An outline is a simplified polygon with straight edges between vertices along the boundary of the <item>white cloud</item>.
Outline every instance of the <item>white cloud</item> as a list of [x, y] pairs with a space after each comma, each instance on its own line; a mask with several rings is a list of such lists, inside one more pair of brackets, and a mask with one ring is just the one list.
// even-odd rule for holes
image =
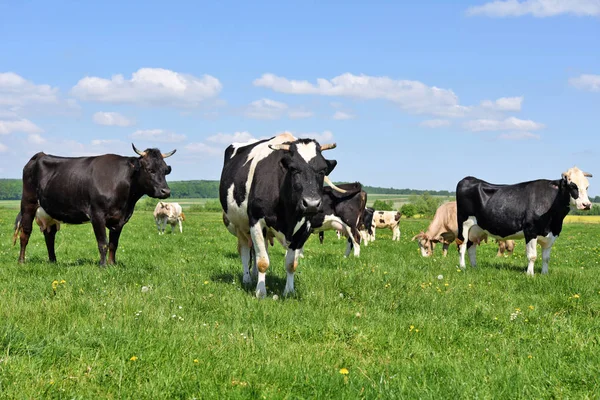
[[517, 17], [526, 15], [530, 15], [541, 18], [554, 16], [562, 14], [570, 14], [578, 16], [600, 16], [600, 0], [527, 0], [523, 1], [513, 0], [506, 0], [504, 1], [495, 1], [486, 3], [480, 6], [469, 7], [466, 12], [469, 16], [482, 15], [492, 17]]
[[428, 120], [422, 121], [419, 125], [422, 127], [431, 128], [435, 128], [446, 127], [451, 125], [451, 121], [450, 120], [440, 119], [431, 119], [433, 120]]
[[321, 133], [301, 133], [297, 135], [294, 135], [300, 138], [306, 138], [315, 139], [320, 144], [324, 144], [333, 142], [334, 138], [333, 134], [330, 130], [326, 130]]
[[468, 121], [463, 124], [464, 127], [469, 130], [474, 132], [485, 131], [498, 131], [503, 130], [510, 131], [508, 130], [527, 131], [543, 129], [544, 125], [530, 120], [524, 120], [514, 117], [510, 117], [503, 120], [485, 119], [480, 119]]
[[248, 143], [257, 141], [257, 139], [252, 136], [248, 131], [244, 131], [242, 132], [236, 132], [233, 134], [229, 134], [219, 133], [215, 135], [208, 137], [207, 141], [214, 143], [225, 145], [229, 145], [233, 143]]
[[36, 133], [32, 133], [34, 134], [29, 134], [27, 139], [28, 143], [35, 144], [41, 144], [46, 143], [46, 139], [44, 138], [40, 135]]
[[452, 90], [438, 88], [434, 86], [430, 87], [418, 81], [402, 80], [395, 80], [388, 77], [377, 77], [365, 75], [354, 75], [350, 73], [345, 73], [330, 80], [319, 78], [315, 84], [305, 81], [291, 80], [271, 74], [264, 74], [253, 82], [255, 86], [265, 87], [281, 93], [348, 97], [362, 99], [383, 99], [391, 101], [397, 104], [406, 111], [419, 114], [424, 113], [443, 116], [462, 116], [470, 109], [459, 104], [458, 98]]
[[189, 153], [194, 153], [208, 155], [210, 156], [223, 155], [224, 149], [213, 147], [200, 142], [196, 142], [194, 143], [190, 143], [184, 147]]
[[341, 111], [336, 111], [332, 117], [335, 120], [343, 120], [354, 119], [355, 117], [354, 115]]
[[291, 119], [298, 119], [309, 118], [315, 115], [314, 114], [314, 113], [310, 111], [302, 110], [292, 110], [288, 112], [288, 117]]
[[205, 75], [199, 78], [192, 75], [184, 74], [161, 68], [142, 68], [132, 74], [131, 80], [126, 79], [121, 75], [115, 75], [108, 79], [97, 77], [86, 77], [82, 79], [72, 88], [71, 93], [80, 100], [113, 103], [126, 103], [144, 105], [183, 107], [194, 107], [205, 100], [217, 96], [222, 88], [220, 81], [213, 76]]
[[498, 111], [520, 111], [524, 97], [520, 97], [503, 97], [498, 99], [494, 101], [489, 100], [485, 100], [481, 102], [481, 107]]
[[259, 119], [268, 119], [272, 120], [281, 118], [288, 109], [289, 107], [284, 103], [265, 98], [258, 100], [254, 101], [246, 108], [245, 115], [250, 118]]
[[110, 126], [117, 126], [124, 127], [134, 125], [135, 121], [124, 116], [116, 112], [96, 112], [93, 116], [93, 120], [96, 124]]
[[583, 74], [578, 77], [572, 78], [569, 79], [569, 83], [573, 86], [579, 89], [591, 91], [596, 92], [600, 92], [600, 75], [587, 74]]
[[497, 139], [506, 140], [521, 140], [534, 139], [538, 140], [542, 137], [538, 134], [536, 134], [529, 132], [513, 132], [509, 133], [500, 134]]
[[26, 119], [21, 119], [19, 120], [0, 120], [0, 134], [9, 134], [13, 132], [32, 133], [40, 133], [44, 131], [32, 122]]
[[0, 153], [3, 153], [8, 151], [8, 147], [2, 143], [0, 143]]
[[152, 129], [148, 130], [136, 130], [129, 138], [135, 139], [139, 139], [157, 142], [171, 143], [184, 141], [186, 138], [186, 136], [182, 134], [178, 134], [160, 129]]
[[91, 141], [91, 144], [94, 146], [100, 146], [116, 144], [122, 144], [126, 142], [124, 142], [119, 140], [109, 139], [95, 139]]

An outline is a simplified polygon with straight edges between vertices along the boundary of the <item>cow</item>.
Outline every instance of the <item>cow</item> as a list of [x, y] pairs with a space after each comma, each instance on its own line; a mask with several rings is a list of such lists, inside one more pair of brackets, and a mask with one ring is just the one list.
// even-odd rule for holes
[[255, 294], [259, 299], [266, 296], [265, 276], [270, 263], [265, 241], [269, 234], [273, 234], [286, 249], [285, 264], [287, 275], [286, 284], [283, 295], [294, 293], [294, 275], [302, 248], [311, 233], [310, 219], [322, 210], [323, 182], [331, 183], [327, 177], [338, 163], [334, 160], [328, 160], [323, 157], [322, 151], [335, 148], [335, 144], [321, 145], [313, 139], [298, 139], [286, 132], [271, 138], [247, 144], [232, 144], [225, 150], [224, 161], [219, 188], [220, 201], [228, 220], [235, 226], [239, 250], [243, 266], [243, 284], [248, 285], [251, 281], [249, 267], [251, 242], [255, 252], [258, 276]]
[[393, 231], [392, 241], [399, 241], [401, 233], [400, 232], [399, 221], [401, 217], [401, 213], [397, 211], [374, 211], [373, 218], [373, 240], [375, 240], [376, 228], [388, 228]]
[[322, 201], [323, 210], [314, 216], [311, 220], [312, 231], [321, 234], [327, 230], [342, 230], [347, 238], [347, 245], [345, 257], [349, 256], [352, 249], [354, 249], [354, 256], [358, 257], [360, 254], [360, 249], [361, 235], [359, 229], [363, 224], [363, 215], [367, 198], [367, 193], [362, 190], [362, 185], [359, 182], [347, 184], [341, 184], [336, 186], [346, 192], [341, 193], [329, 187], [324, 187]]
[[[38, 207], [35, 214], [35, 223], [39, 226], [42, 233], [51, 231], [52, 226], [56, 226], [56, 231], [60, 231], [60, 222], [55, 220], [46, 213], [42, 207]], [[20, 233], [22, 229], [21, 223], [22, 217], [21, 211], [19, 212], [16, 217], [14, 225], [13, 246], [15, 245]]]
[[[537, 252], [536, 247], [538, 240], [542, 248], [542, 275], [547, 273], [552, 245], [561, 232], [564, 218], [568, 213], [571, 205], [581, 210], [590, 210], [592, 205], [587, 194], [589, 183], [587, 177], [593, 177], [590, 173], [584, 172], [575, 166], [563, 173], [561, 179], [553, 180], [540, 179], [509, 185], [492, 184], [477, 178], [469, 176], [458, 182], [456, 191], [457, 205], [458, 238], [461, 242], [460, 249], [460, 267], [465, 269], [465, 254], [468, 249], [471, 266], [476, 266], [476, 249], [471, 240], [470, 230], [476, 225], [492, 237], [504, 239], [525, 239], [528, 263], [527, 275], [533, 276]], [[463, 240], [466, 236], [470, 240]]]
[[[443, 243], [443, 256], [446, 257], [449, 246], [455, 240], [458, 233], [457, 214], [457, 208], [456, 201], [452, 201], [440, 205], [436, 211], [435, 215], [426, 232], [422, 231], [413, 237], [412, 241], [417, 240], [421, 254], [424, 258], [432, 255], [436, 243]], [[514, 248], [514, 241], [508, 240], [497, 240], [499, 247], [498, 252], [498, 256], [503, 255], [506, 249], [511, 255]], [[479, 243], [483, 241], [487, 242], [487, 235], [476, 235], [474, 231], [471, 240]]]
[[373, 223], [374, 209], [370, 207], [366, 207], [363, 216], [363, 225], [361, 228], [362, 241], [366, 247], [370, 241], [374, 241], [375, 236], [375, 228]]
[[[319, 231], [318, 235], [320, 244], [323, 244], [324, 240], [324, 231]], [[336, 229], [336, 233], [338, 240], [340, 240], [342, 236], [342, 234], [341, 230]]]
[[[145, 194], [151, 197], [164, 199], [170, 196], [170, 191], [165, 178], [171, 171], [171, 167], [166, 164], [164, 160], [174, 154], [176, 150], [163, 154], [155, 147], [141, 152], [132, 143], [132, 148], [140, 157], [129, 157], [110, 154], [88, 157], [60, 157], [39, 152], [32, 157], [23, 169], [23, 190], [21, 204], [22, 221], [21, 226], [19, 263], [24, 263], [26, 249], [32, 229], [32, 223], [39, 205], [54, 220], [70, 224], [79, 224], [90, 221], [93, 227], [100, 255], [99, 265], [106, 266], [106, 256], [108, 251], [108, 264], [114, 264], [119, 240], [123, 227], [129, 220], [133, 213], [136, 202]], [[56, 262], [55, 247], [55, 235], [58, 230], [57, 225], [51, 225], [44, 233], [50, 262]], [[110, 230], [108, 242], [106, 236], [106, 227]]]
[[[499, 257], [510, 255], [514, 254], [515, 241], [513, 240], [497, 240], [498, 246], [498, 251], [496, 256]], [[509, 254], [504, 254], [507, 253]]]
[[171, 232], [173, 233], [176, 225], [179, 224], [180, 233], [182, 233], [182, 221], [185, 221], [185, 216], [180, 205], [177, 203], [169, 203], [160, 201], [157, 205], [154, 211], [154, 217], [157, 227], [159, 234], [164, 234], [165, 229], [167, 224], [171, 225]]

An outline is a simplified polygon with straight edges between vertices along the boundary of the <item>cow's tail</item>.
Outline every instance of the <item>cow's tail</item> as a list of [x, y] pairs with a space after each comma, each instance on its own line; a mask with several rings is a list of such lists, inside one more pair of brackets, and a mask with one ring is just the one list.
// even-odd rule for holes
[[20, 217], [21, 215], [20, 212], [15, 221], [13, 239], [13, 246], [15, 246], [16, 242], [22, 228], [21, 227], [21, 219]]
[[184, 220], [185, 222], [185, 214], [182, 212], [181, 211], [180, 216], [183, 222]]

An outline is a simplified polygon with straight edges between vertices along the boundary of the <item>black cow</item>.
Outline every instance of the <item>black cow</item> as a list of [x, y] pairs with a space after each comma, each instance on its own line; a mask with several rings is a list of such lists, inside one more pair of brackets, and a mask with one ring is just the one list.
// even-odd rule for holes
[[[542, 254], [543, 263], [542, 272], [547, 274], [551, 248], [561, 231], [564, 218], [568, 213], [571, 205], [583, 210], [589, 210], [592, 206], [587, 194], [588, 184], [586, 177], [593, 176], [574, 167], [562, 174], [562, 180], [547, 180], [543, 179], [510, 185], [501, 185], [491, 184], [473, 177], [466, 177], [458, 183], [456, 191], [457, 204], [458, 242], [460, 241], [460, 267], [465, 268], [465, 252], [468, 247], [471, 266], [476, 266], [476, 246], [473, 245], [471, 228], [476, 225], [483, 230], [480, 235], [486, 234], [501, 239], [516, 239], [525, 238], [528, 262], [527, 275], [534, 275], [534, 264], [537, 257], [537, 246], [538, 239], [543, 249]], [[463, 241], [466, 236], [469, 241]]]
[[248, 144], [232, 144], [225, 151], [223, 168], [219, 188], [221, 204], [229, 221], [234, 225], [238, 240], [238, 247], [244, 269], [243, 282], [248, 285], [251, 281], [249, 268], [250, 254], [249, 242], [254, 246], [258, 279], [256, 289], [256, 297], [266, 297], [265, 274], [270, 264], [264, 238], [274, 235], [287, 249], [285, 262], [287, 277], [284, 295], [294, 291], [294, 274], [297, 267], [299, 254], [311, 231], [310, 218], [322, 210], [323, 181], [338, 163], [334, 160], [326, 160], [320, 152], [336, 147], [333, 145], [321, 145], [312, 139], [297, 139], [287, 132], [270, 139]]
[[375, 210], [371, 207], [366, 207], [363, 214], [363, 224], [360, 230], [364, 245], [367, 246], [370, 241], [374, 241], [374, 226], [373, 222], [374, 214]]
[[[176, 150], [163, 154], [157, 149], [147, 149], [141, 153], [132, 143], [133, 150], [141, 157], [127, 157], [111, 154], [92, 157], [78, 157], [74, 158], [49, 155], [42, 152], [35, 154], [23, 169], [23, 190], [21, 204], [21, 229], [19, 262], [24, 262], [26, 249], [32, 229], [32, 224], [38, 207], [42, 207], [52, 219], [71, 224], [79, 224], [91, 221], [97, 241], [100, 254], [100, 265], [105, 265], [107, 249], [109, 253], [108, 263], [113, 265], [121, 231], [132, 215], [136, 202], [145, 194], [155, 198], [163, 199], [170, 196], [170, 190], [164, 177], [171, 172], [171, 167], [166, 164], [164, 159], [174, 154]], [[53, 225], [44, 230], [46, 244], [50, 261], [55, 262], [55, 237], [58, 225]], [[106, 238], [106, 227], [110, 230], [108, 244]]]
[[359, 182], [347, 184], [341, 184], [336, 187], [346, 191], [346, 193], [341, 193], [329, 187], [323, 187], [323, 210], [310, 219], [313, 232], [319, 232], [319, 236], [326, 230], [334, 230], [343, 231], [348, 238], [345, 256], [349, 255], [352, 248], [354, 248], [354, 256], [360, 256], [360, 234], [359, 229], [363, 224], [363, 215], [365, 208], [367, 197], [367, 193], [362, 190], [362, 186]]

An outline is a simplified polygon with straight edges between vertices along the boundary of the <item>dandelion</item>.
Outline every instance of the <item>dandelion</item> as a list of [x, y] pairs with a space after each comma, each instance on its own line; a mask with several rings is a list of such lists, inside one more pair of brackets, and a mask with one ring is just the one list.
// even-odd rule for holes
[[276, 301], [279, 299], [278, 295], [276, 294], [273, 295], [273, 300]]
[[528, 359], [532, 359], [533, 357], [530, 353], [528, 356]]
[[531, 310], [534, 310], [534, 306], [532, 305], [531, 304], [528, 308]]
[[349, 370], [346, 368], [341, 368], [339, 371], [339, 373], [343, 375], [347, 375], [349, 374]]
[[410, 325], [409, 330], [411, 332], [415, 329], [414, 325]]
[[580, 297], [580, 295], [578, 294], [574, 294], [572, 297], [576, 299], [579, 299]]
[[196, 365], [197, 363], [198, 365], [199, 361], [198, 359], [194, 359], [193, 361]]
[[204, 280], [204, 285], [206, 285], [210, 282], [207, 280], [205, 282]]
[[468, 287], [471, 288], [472, 288], [472, 284], [468, 284]]
[[66, 284], [66, 282], [64, 279], [60, 281], [60, 284]]
[[449, 283], [445, 283], [444, 286], [448, 287], [449, 285]]
[[437, 276], [437, 278], [438, 280], [442, 280], [443, 278], [443, 274], [442, 276], [441, 274]]
[[138, 360], [138, 357], [134, 355], [130, 358], [130, 361], [134, 361], [134, 362]]
[[359, 312], [358, 312], [355, 314], [356, 318], [360, 318], [361, 317], [361, 313]]
[[144, 293], [149, 291], [149, 287], [147, 286], [142, 286], [141, 291], [142, 292]]
[[50, 380], [49, 383], [50, 385], [54, 385], [55, 381], [54, 383], [54, 380]]

